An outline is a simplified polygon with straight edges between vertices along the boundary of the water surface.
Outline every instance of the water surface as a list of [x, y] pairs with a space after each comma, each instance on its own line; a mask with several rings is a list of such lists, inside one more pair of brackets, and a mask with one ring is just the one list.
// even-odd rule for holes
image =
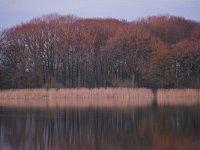
[[54, 109], [22, 109], [0, 108], [0, 150], [134, 150], [189, 150], [187, 149], [196, 150], [200, 149], [200, 106], [146, 106], [148, 107], [128, 108], [90, 108]]

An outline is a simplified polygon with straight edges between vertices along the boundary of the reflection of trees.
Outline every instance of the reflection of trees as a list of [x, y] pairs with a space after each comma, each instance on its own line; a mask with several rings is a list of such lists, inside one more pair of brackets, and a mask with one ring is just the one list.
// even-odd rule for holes
[[161, 147], [166, 148], [171, 147], [175, 149], [180, 149], [181, 145], [181, 141], [187, 141], [186, 147], [189, 145], [199, 147], [198, 141], [200, 141], [200, 123], [199, 110], [195, 108], [175, 108], [171, 107], [165, 108], [158, 108], [154, 109], [149, 107], [150, 108], [134, 109], [136, 110], [128, 109], [127, 110], [121, 109], [91, 109], [51, 111], [47, 112], [43, 111], [1, 111], [0, 122], [0, 149], [16, 149], [14, 150], [23, 149], [43, 149], [41, 150], [50, 149], [95, 149], [140, 149], [157, 149]]

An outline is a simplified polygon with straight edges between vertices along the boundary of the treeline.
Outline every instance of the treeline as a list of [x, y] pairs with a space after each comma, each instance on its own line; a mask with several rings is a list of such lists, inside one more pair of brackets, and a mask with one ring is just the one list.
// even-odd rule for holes
[[1, 31], [0, 36], [0, 89], [15, 88], [61, 87], [137, 87], [166, 88], [200, 88], [200, 23], [179, 17], [169, 16], [155, 16], [141, 19], [131, 22], [113, 19], [84, 19], [73, 16], [61, 16], [53, 14], [34, 19], [29, 22]]

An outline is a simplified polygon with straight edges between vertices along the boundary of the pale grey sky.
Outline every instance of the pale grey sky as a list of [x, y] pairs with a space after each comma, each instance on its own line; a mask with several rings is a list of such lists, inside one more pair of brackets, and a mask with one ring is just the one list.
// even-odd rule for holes
[[155, 15], [174, 15], [179, 16], [198, 21], [200, 21], [200, 0], [0, 0], [0, 30], [20, 23], [28, 21], [33, 18], [42, 16], [47, 14], [56, 13], [62, 15], [67, 15], [72, 14], [81, 17], [98, 18], [102, 18], [109, 17], [129, 20], [133, 20], [137, 19], [141, 17], [145, 17]]

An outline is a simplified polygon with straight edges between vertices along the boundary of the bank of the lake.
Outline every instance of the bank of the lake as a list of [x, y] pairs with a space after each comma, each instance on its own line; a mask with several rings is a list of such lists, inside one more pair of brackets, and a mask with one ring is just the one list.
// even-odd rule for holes
[[196, 105], [200, 103], [200, 89], [161, 89], [155, 90], [144, 88], [96, 88], [92, 89], [84, 88], [76, 88], [72, 89], [28, 89], [6, 90], [0, 91], [0, 107], [23, 107], [28, 108], [32, 107], [45, 108], [47, 107], [52, 108], [58, 108], [79, 107], [136, 107], [147, 106], [155, 104], [158, 105]]

